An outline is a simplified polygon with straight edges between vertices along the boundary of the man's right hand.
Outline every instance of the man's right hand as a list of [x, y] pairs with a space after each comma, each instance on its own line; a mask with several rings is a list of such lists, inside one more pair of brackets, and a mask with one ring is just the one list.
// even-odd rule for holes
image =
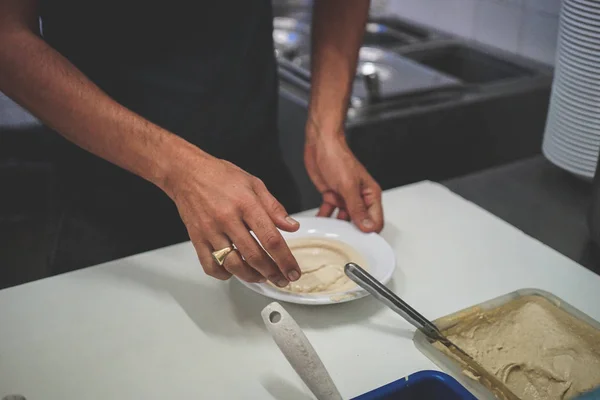
[[[264, 184], [257, 178], [228, 162], [208, 156], [205, 152], [193, 152], [179, 158], [166, 178], [164, 190], [175, 202], [205, 272], [212, 277], [223, 280], [229, 279], [232, 274], [248, 282], [263, 282], [268, 279], [276, 285], [282, 287], [300, 277], [300, 268], [278, 229], [291, 232], [299, 228], [298, 222], [291, 218], [283, 207], [269, 192]], [[212, 258], [212, 252], [229, 246], [233, 243], [238, 251], [231, 252], [226, 258], [223, 266], [219, 266]], [[248, 230], [254, 233], [266, 251], [261, 246]]]

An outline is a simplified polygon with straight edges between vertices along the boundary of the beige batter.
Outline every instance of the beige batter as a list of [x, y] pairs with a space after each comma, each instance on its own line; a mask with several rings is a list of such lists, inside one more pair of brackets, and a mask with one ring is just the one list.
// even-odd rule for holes
[[298, 263], [302, 272], [301, 278], [297, 282], [292, 282], [286, 287], [279, 289], [291, 292], [308, 294], [313, 293], [339, 293], [353, 288], [357, 285], [344, 274], [344, 266], [349, 262], [354, 262], [366, 269], [368, 268], [363, 257], [350, 246], [338, 240], [317, 238], [288, 239], [287, 244]]
[[444, 332], [450, 340], [465, 351], [487, 370], [493, 373], [516, 395], [524, 400], [559, 399], [569, 399], [600, 385], [600, 331], [562, 310], [540, 296], [526, 296], [489, 311], [475, 313], [466, 317]]

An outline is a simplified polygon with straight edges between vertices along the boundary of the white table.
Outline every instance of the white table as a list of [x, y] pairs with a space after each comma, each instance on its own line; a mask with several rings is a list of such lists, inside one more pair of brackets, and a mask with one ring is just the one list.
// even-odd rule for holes
[[[273, 399], [299, 400], [312, 398], [263, 327], [259, 312], [270, 301], [250, 291], [234, 280], [225, 284], [204, 276], [191, 244], [186, 243], [0, 291], [0, 397], [12, 393], [22, 394], [29, 400], [104, 399]], [[595, 318], [600, 320], [600, 277], [435, 183], [423, 182], [384, 193], [387, 226], [382, 234], [396, 250], [398, 265], [391, 287], [411, 305], [432, 319], [519, 288], [534, 287], [548, 290]], [[413, 327], [369, 297], [354, 302], [322, 307], [284, 305], [306, 332], [344, 397], [349, 398], [414, 372], [435, 367], [412, 344]]]

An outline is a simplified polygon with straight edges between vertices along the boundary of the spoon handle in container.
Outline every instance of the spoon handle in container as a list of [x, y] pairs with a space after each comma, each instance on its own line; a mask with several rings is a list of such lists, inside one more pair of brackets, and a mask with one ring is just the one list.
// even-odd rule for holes
[[375, 298], [400, 315], [406, 320], [429, 337], [435, 340], [447, 341], [446, 340], [436, 326], [426, 318], [419, 313], [361, 267], [354, 263], [348, 263], [345, 267], [345, 272], [348, 277], [358, 285], [368, 292]]
[[286, 310], [278, 302], [273, 302], [265, 307], [261, 313], [264, 322], [269, 332], [276, 343], [291, 365], [318, 400], [343, 400], [320, 358], [299, 326]]

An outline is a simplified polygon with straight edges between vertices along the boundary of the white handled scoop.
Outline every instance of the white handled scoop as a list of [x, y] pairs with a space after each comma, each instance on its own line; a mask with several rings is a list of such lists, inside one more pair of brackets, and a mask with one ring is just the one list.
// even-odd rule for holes
[[273, 302], [266, 306], [261, 313], [264, 322], [269, 332], [276, 343], [291, 365], [318, 400], [343, 400], [324, 365], [307, 338], [297, 323], [279, 303]]

